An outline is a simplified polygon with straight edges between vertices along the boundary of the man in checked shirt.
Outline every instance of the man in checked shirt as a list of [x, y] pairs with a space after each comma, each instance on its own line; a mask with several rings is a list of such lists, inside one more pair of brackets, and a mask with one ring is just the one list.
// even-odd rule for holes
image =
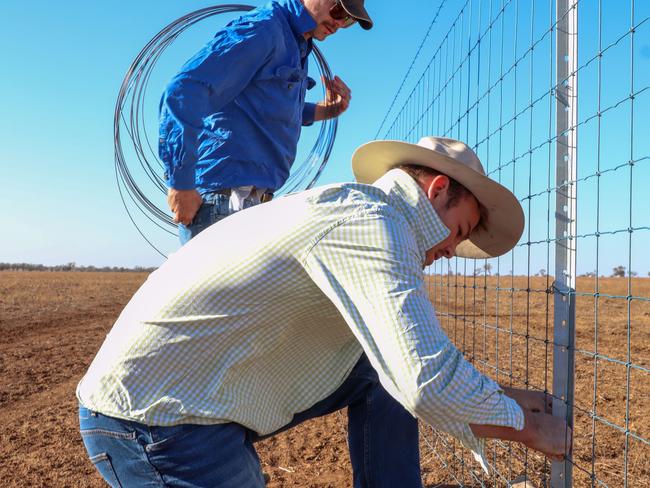
[[543, 394], [501, 387], [467, 362], [442, 331], [426, 289], [423, 268], [438, 258], [457, 256], [476, 258], [504, 255], [517, 243], [525, 224], [522, 209], [513, 193], [487, 177], [475, 153], [461, 141], [426, 136], [417, 145], [394, 141], [373, 141], [358, 148], [352, 161], [357, 183], [335, 184], [293, 194], [224, 219], [190, 241], [149, 277], [125, 308], [78, 387], [81, 434], [90, 457], [103, 477], [113, 486], [260, 487], [265, 484], [253, 443], [306, 420], [348, 407], [349, 446], [355, 487], [421, 487], [418, 445], [418, 419], [461, 439], [483, 465], [483, 439], [493, 437], [517, 441], [559, 460], [570, 450], [571, 432], [564, 420], [551, 415]]

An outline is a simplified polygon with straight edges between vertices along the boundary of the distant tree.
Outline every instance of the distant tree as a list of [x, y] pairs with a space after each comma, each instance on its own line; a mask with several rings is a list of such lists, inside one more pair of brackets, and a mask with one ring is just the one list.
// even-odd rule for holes
[[487, 276], [491, 275], [492, 266], [490, 263], [486, 263], [484, 267], [484, 271]]
[[117, 267], [115, 266], [111, 267], [105, 266], [101, 268], [98, 268], [92, 265], [88, 266], [80, 266], [73, 262], [65, 264], [50, 266], [46, 266], [41, 264], [21, 263], [6, 263], [0, 262], [0, 271], [6, 270], [15, 271], [56, 271], [89, 272], [93, 271], [130, 272], [152, 272], [157, 268], [137, 266], [134, 268]]
[[592, 278], [596, 276], [596, 272], [595, 271], [591, 271], [583, 274], [582, 276], [587, 277], [588, 277]]
[[637, 277], [638, 275], [639, 274], [635, 271], [630, 271], [629, 274], [630, 277]]
[[620, 265], [614, 268], [613, 269], [612, 276], [615, 277], [625, 277], [626, 273], [626, 267]]
[[544, 269], [540, 269], [538, 273], [539, 276], [544, 276], [542, 277], [546, 276], [547, 271]]

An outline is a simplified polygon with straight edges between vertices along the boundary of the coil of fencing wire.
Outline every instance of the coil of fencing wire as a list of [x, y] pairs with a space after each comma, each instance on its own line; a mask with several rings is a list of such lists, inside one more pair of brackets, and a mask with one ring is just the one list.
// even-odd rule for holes
[[[256, 8], [250, 5], [228, 4], [203, 8], [187, 14], [166, 26], [141, 50], [127, 71], [119, 92], [114, 113], [114, 141], [116, 178], [120, 197], [129, 218], [139, 233], [152, 248], [162, 256], [167, 257], [140, 226], [128, 203], [132, 204], [142, 216], [158, 228], [171, 235], [177, 235], [177, 226], [166, 207], [162, 208], [152, 201], [149, 194], [142, 189], [142, 181], [136, 181], [133, 170], [139, 167], [145, 181], [154, 191], [166, 195], [167, 187], [164, 178], [164, 166], [157, 155], [157, 136], [152, 144], [145, 128], [147, 117], [144, 110], [148, 84], [156, 64], [165, 50], [186, 30], [197, 23], [215, 15], [238, 12], [246, 12]], [[293, 165], [291, 173], [285, 185], [277, 192], [281, 194], [311, 188], [317, 181], [329, 160], [337, 130], [338, 120], [334, 119], [322, 120], [316, 141], [303, 162]], [[312, 54], [315, 59], [321, 78], [332, 79], [332, 73], [323, 55], [317, 47], [313, 46]], [[123, 148], [130, 145], [136, 156], [127, 160]], [[325, 85], [323, 89], [325, 99]]]

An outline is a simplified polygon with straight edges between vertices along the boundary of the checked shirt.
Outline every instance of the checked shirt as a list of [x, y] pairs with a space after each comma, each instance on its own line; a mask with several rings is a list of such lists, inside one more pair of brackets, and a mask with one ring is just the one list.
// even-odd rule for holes
[[467, 362], [441, 329], [426, 289], [423, 268], [425, 252], [450, 234], [415, 181], [403, 171], [394, 169], [371, 186], [353, 183], [331, 185], [289, 195], [232, 215], [199, 234], [150, 275], [125, 308], [78, 387], [77, 396], [83, 405], [102, 414], [152, 425], [201, 424], [237, 422], [263, 435], [272, 433], [291, 421], [294, 414], [305, 410], [338, 389], [364, 350], [386, 390], [414, 415], [438, 429], [452, 434], [478, 454], [483, 444], [473, 436], [468, 423], [487, 424], [523, 428], [523, 414], [517, 403], [503, 394], [498, 385]]

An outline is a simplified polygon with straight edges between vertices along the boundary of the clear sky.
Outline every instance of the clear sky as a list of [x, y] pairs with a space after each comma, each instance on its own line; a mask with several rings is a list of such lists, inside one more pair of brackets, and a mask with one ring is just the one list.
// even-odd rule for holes
[[[0, 166], [4, 178], [0, 201], [4, 213], [3, 238], [0, 247], [0, 261], [41, 263], [49, 265], [73, 262], [81, 265], [156, 266], [164, 260], [140, 236], [123, 209], [115, 181], [113, 142], [113, 114], [118, 91], [128, 67], [147, 42], [163, 27], [185, 14], [216, 3], [193, 0], [86, 2], [75, 0], [56, 2], [38, 0], [27, 3], [10, 0], [0, 2], [0, 18], [5, 19], [0, 35], [2, 76], [0, 80], [0, 97], [3, 115], [0, 119]], [[441, 2], [409, 0], [408, 4], [373, 0], [366, 3], [376, 25], [372, 31], [364, 31], [357, 26], [340, 32], [319, 45], [331, 67], [353, 90], [351, 107], [340, 119], [339, 130], [331, 160], [320, 182], [351, 180], [350, 157], [356, 146], [373, 139], [386, 112]], [[201, 47], [229, 17], [210, 17], [184, 35], [159, 62], [148, 87], [148, 106], [155, 141], [155, 108], [164, 84], [188, 56]], [[434, 50], [462, 2], [448, 1], [424, 48]], [[637, 71], [649, 70], [650, 46], [647, 22], [636, 36], [639, 53]], [[638, 257], [650, 242], [647, 232], [635, 235], [635, 269], [643, 276], [650, 270], [647, 257]], [[175, 239], [157, 235], [156, 242], [167, 253], [177, 247]], [[305, 129], [300, 153], [306, 153], [317, 129]], [[639, 116], [634, 133], [640, 140], [648, 124]], [[636, 216], [650, 210], [639, 194], [640, 204]], [[647, 107], [647, 91], [637, 107]], [[648, 9], [639, 7], [637, 16], [642, 19]], [[637, 81], [637, 87], [649, 84], [646, 78]], [[648, 156], [647, 146], [640, 144], [642, 155]], [[428, 60], [431, 54], [424, 51], [420, 59]], [[416, 64], [413, 77], [421, 75]], [[615, 264], [628, 264], [625, 257]], [[254, 6], [265, 2], [251, 1]], [[635, 191], [644, 190], [635, 184]]]

